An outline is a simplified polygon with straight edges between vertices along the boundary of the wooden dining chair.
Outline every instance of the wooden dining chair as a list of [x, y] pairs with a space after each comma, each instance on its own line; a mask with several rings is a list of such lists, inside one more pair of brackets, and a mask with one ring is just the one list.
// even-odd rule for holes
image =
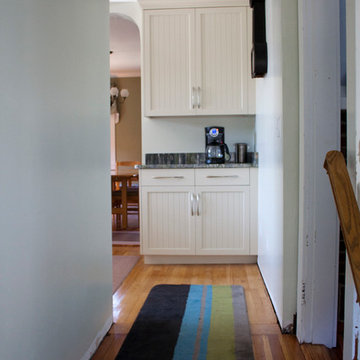
[[[111, 190], [112, 188], [112, 215], [114, 215], [115, 219], [115, 225], [117, 229], [121, 228], [120, 224], [124, 224], [123, 223], [124, 216], [127, 216], [126, 211], [122, 205], [122, 187], [120, 181], [117, 180], [116, 177], [112, 177]], [[127, 223], [125, 220], [125, 224]]]
[[[121, 179], [121, 176], [115, 176], [111, 178], [114, 179], [112, 186], [112, 212], [115, 216], [115, 223], [117, 228], [119, 228], [119, 224], [122, 224], [122, 229], [124, 230], [128, 228], [128, 215], [137, 215], [137, 229], [139, 226], [139, 191], [138, 176], [136, 175], [129, 179], [126, 185], [126, 205], [124, 206], [123, 198], [124, 194], [123, 187], [121, 181], [116, 181], [116, 179]], [[121, 170], [134, 169], [135, 164], [140, 164], [140, 162], [134, 161], [127, 161], [125, 162], [117, 162], [118, 166], [118, 172], [121, 173]]]
[[[123, 205], [122, 199], [123, 197], [122, 193], [122, 189], [118, 190], [112, 191], [112, 214], [115, 215], [115, 224], [117, 229], [120, 228], [124, 230], [128, 229], [128, 215], [137, 215], [137, 229], [139, 226], [139, 187], [132, 187], [127, 189], [127, 194], [126, 196], [127, 200], [126, 209]], [[125, 222], [123, 217], [127, 217], [126, 218]]]
[[140, 214], [139, 207], [139, 187], [137, 186], [132, 186], [128, 188], [127, 195], [127, 207], [126, 212], [127, 216], [130, 215], [136, 215], [137, 217], [137, 229], [139, 226], [139, 218]]
[[[127, 189], [127, 215], [133, 215], [133, 214], [137, 215], [137, 228], [139, 225], [139, 182], [138, 173], [128, 180]], [[141, 161], [117, 161], [117, 169], [121, 171], [121, 170], [134, 169], [136, 165], [141, 165]]]
[[[118, 161], [116, 162], [117, 166], [118, 171], [119, 170], [134, 169], [136, 165], [140, 165], [142, 163], [139, 161]], [[138, 185], [138, 175], [134, 175], [128, 182], [128, 186]]]

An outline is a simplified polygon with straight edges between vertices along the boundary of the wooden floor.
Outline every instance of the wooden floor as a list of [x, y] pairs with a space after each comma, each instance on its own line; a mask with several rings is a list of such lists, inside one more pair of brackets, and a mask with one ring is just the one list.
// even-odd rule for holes
[[[156, 284], [202, 284], [225, 285], [238, 284], [243, 286], [245, 291], [252, 337], [255, 360], [266, 359], [280, 360], [315, 359], [323, 360], [330, 359], [341, 359], [336, 349], [329, 349], [323, 346], [305, 345], [300, 345], [294, 335], [282, 335], [279, 328], [275, 314], [257, 265], [145, 265], [142, 258], [114, 295], [113, 300], [113, 315], [115, 323], [93, 357], [92, 360], [113, 360], [118, 352], [150, 290]], [[139, 246], [113, 246], [113, 255], [139, 255]]]

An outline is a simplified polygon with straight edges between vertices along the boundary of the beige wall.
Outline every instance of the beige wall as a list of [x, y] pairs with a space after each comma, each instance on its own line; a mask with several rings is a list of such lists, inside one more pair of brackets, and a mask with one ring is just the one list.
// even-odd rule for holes
[[111, 84], [117, 86], [120, 91], [123, 88], [128, 89], [130, 94], [124, 103], [118, 105], [120, 115], [120, 119], [119, 123], [115, 125], [116, 147], [116, 161], [133, 160], [141, 161], [141, 81], [140, 77], [136, 77], [132, 78], [111, 78]]

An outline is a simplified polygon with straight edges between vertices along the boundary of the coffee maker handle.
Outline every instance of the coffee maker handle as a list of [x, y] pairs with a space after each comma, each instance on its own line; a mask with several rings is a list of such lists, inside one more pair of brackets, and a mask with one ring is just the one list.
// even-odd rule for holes
[[230, 154], [229, 149], [227, 145], [228, 144], [224, 144], [225, 154], [225, 160], [228, 161], [229, 161], [231, 157]]

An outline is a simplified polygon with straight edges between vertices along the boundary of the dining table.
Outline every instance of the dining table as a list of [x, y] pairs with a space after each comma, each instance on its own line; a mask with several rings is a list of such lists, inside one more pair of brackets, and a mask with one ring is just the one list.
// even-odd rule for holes
[[116, 191], [121, 191], [121, 207], [115, 209], [117, 214], [121, 215], [121, 228], [125, 230], [127, 227], [128, 220], [127, 217], [127, 206], [128, 208], [127, 192], [129, 184], [133, 181], [138, 181], [138, 170], [130, 168], [128, 169], [123, 169], [111, 170], [111, 184], [112, 194]]

